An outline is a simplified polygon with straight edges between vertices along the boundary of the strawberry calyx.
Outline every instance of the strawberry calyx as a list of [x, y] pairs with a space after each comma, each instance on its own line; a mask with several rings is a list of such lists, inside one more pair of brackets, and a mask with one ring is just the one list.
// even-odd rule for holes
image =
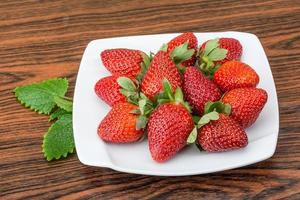
[[138, 105], [139, 95], [139, 90], [137, 86], [130, 78], [126, 77], [119, 77], [117, 80], [117, 82], [120, 86], [121, 87], [120, 92], [122, 94], [126, 97], [128, 102], [133, 104]]
[[215, 63], [217, 62], [215, 61], [220, 61], [226, 58], [228, 51], [227, 49], [220, 48], [219, 39], [220, 38], [216, 38], [208, 41], [207, 42], [204, 49], [199, 51], [199, 56], [198, 54], [199, 60], [199, 67], [202, 72], [207, 76], [210, 78], [211, 78], [220, 65]]
[[164, 77], [163, 84], [163, 92], [159, 93], [155, 98], [158, 105], [160, 105], [166, 103], [171, 103], [180, 104], [184, 106], [189, 112], [189, 113], [193, 112], [191, 110], [191, 108], [188, 102], [184, 101], [184, 98], [183, 93], [181, 88], [179, 87], [176, 88], [175, 92], [173, 92], [172, 87], [169, 81], [165, 78]]
[[132, 110], [130, 113], [134, 114], [139, 115], [137, 120], [136, 127], [137, 131], [145, 128], [147, 124], [150, 113], [154, 110], [154, 106], [153, 102], [146, 97], [143, 93], [139, 91], [139, 87], [130, 79], [126, 77], [119, 77], [117, 81], [118, 83], [121, 87], [120, 92], [126, 97], [128, 102], [138, 106], [138, 109]]
[[[195, 49], [188, 49], [189, 41], [188, 41], [184, 43], [174, 48], [174, 49], [170, 54], [171, 59], [173, 60], [180, 72], [184, 72], [185, 67], [180, 64], [183, 62], [190, 59], [194, 54], [195, 53]], [[163, 51], [167, 52], [168, 46], [167, 44], [163, 44], [160, 50]]]
[[141, 70], [139, 74], [138, 74], [136, 78], [140, 84], [149, 67], [154, 55], [154, 53], [150, 52], [149, 56], [145, 53], [143, 52], [141, 53], [143, 60], [140, 65], [141, 66]]
[[215, 121], [219, 119], [219, 113], [222, 113], [228, 115], [231, 113], [231, 108], [230, 104], [226, 104], [219, 101], [214, 102], [210, 102], [210, 101], [205, 104], [204, 113], [205, 114], [201, 117], [197, 116], [193, 116], [193, 118], [195, 125], [194, 129], [192, 131], [189, 136], [187, 140], [187, 144], [194, 144], [197, 139], [198, 132], [197, 130], [209, 123], [211, 121]]

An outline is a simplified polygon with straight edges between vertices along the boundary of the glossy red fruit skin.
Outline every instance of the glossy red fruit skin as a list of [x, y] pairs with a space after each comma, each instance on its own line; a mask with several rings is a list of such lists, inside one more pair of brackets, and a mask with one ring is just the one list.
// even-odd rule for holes
[[[228, 51], [228, 52], [225, 59], [221, 60], [222, 61], [217, 61], [216, 64], [222, 64], [228, 61], [235, 60], [240, 60], [240, 58], [242, 54], [243, 49], [241, 44], [237, 39], [231, 38], [219, 38], [219, 48], [227, 49]], [[206, 42], [202, 44], [201, 49], [202, 51], [205, 47], [207, 42]]]
[[221, 98], [222, 94], [218, 87], [201, 72], [196, 68], [194, 67], [188, 67], [185, 72], [183, 79], [183, 91], [185, 98], [193, 108], [193, 111], [199, 115], [203, 114], [204, 107], [206, 102], [211, 101], [217, 101]]
[[213, 80], [223, 92], [225, 92], [236, 88], [255, 87], [259, 82], [259, 77], [255, 70], [253, 69], [248, 65], [239, 61], [228, 61], [219, 67], [214, 74], [213, 79]]
[[181, 63], [183, 67], [184, 66], [186, 67], [190, 66], [194, 66], [196, 61], [197, 50], [198, 46], [198, 41], [195, 35], [191, 32], [186, 32], [174, 38], [170, 41], [167, 43], [168, 47], [167, 52], [170, 53], [178, 46], [179, 46], [182, 44], [183, 44], [188, 41], [189, 42], [188, 47], [188, 49], [194, 49], [195, 51], [194, 55], [189, 59]]
[[250, 127], [257, 119], [259, 115], [267, 101], [268, 97], [267, 93], [265, 90], [256, 88], [240, 88], [229, 91], [225, 94], [222, 100], [224, 103], [228, 103], [232, 106], [231, 113], [231, 117], [236, 121], [244, 128]]
[[177, 104], [168, 103], [160, 106], [152, 113], [149, 119], [147, 128], [148, 134], [149, 149], [152, 157], [155, 161], [160, 162], [164, 162], [168, 160], [172, 157], [179, 151], [186, 146], [186, 141], [190, 133], [193, 129], [194, 125], [192, 117], [185, 107], [180, 104], [176, 105]]
[[100, 123], [98, 129], [98, 134], [100, 138], [106, 142], [117, 143], [125, 143], [138, 141], [142, 136], [144, 131], [140, 130], [136, 130], [136, 123], [138, 116], [130, 113], [130, 112], [138, 107], [134, 105], [127, 102], [121, 102], [113, 106], [111, 110]]
[[117, 103], [122, 102], [126, 102], [126, 97], [120, 93], [120, 91], [121, 87], [118, 85], [117, 80], [120, 77], [118, 76], [107, 76], [109, 77], [100, 78], [95, 85], [94, 90], [98, 97], [108, 104], [108, 105], [112, 106]]
[[141, 68], [141, 64], [143, 60], [143, 52], [138, 50], [126, 49], [122, 48], [118, 48], [116, 49], [108, 49], [101, 52], [100, 56], [103, 64], [107, 69], [109, 71], [114, 75], [122, 75], [136, 77], [136, 75], [140, 72]]
[[198, 134], [197, 141], [205, 151], [212, 152], [216, 152], [227, 151], [242, 148], [248, 145], [248, 139], [246, 133], [242, 127], [235, 121], [228, 116], [224, 115], [225, 114], [220, 114], [218, 120], [214, 121], [210, 121], [209, 123], [198, 130]]
[[180, 73], [175, 64], [171, 59], [168, 53], [167, 52], [159, 51], [154, 57], [149, 67], [149, 68], [144, 77], [141, 84], [141, 91], [149, 98], [153, 100], [155, 96], [156, 95], [160, 92], [161, 92], [163, 87], [162, 83], [165, 77], [171, 84], [173, 90], [175, 90], [177, 87], [181, 87], [182, 82]]

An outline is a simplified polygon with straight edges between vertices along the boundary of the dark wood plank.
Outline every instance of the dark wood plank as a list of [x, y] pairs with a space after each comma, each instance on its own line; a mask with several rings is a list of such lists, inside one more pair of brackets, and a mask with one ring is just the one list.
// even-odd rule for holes
[[[170, 1], [140, 1], [136, 0], [126, 1], [96, 1], [88, 0], [74, 1], [2, 0], [0, 4], [0, 141], [0, 199], [39, 199], [56, 198], [75, 199], [79, 198], [110, 199], [227, 199], [235, 198], [248, 199], [300, 199], [300, 55], [300, 1], [271, 0], [217, 1], [174, 0]], [[64, 160], [49, 163], [45, 161], [41, 152], [42, 135], [47, 131], [49, 125], [46, 117], [31, 112], [17, 103], [12, 93], [12, 89], [17, 86], [58, 76], [71, 78], [71, 91], [73, 91], [78, 68], [84, 48], [90, 40], [117, 36], [192, 31], [196, 32], [223, 31], [228, 30], [252, 32], [260, 38], [267, 53], [276, 83], [280, 110], [280, 133], [276, 153], [271, 159], [246, 167], [213, 174], [182, 177], [155, 177], [121, 173], [108, 169], [83, 166], [74, 155]]]

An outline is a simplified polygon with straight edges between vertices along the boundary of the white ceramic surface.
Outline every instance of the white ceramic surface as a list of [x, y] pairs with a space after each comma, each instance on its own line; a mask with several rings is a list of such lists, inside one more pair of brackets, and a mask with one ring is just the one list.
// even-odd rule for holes
[[268, 61], [262, 46], [258, 38], [253, 34], [238, 32], [218, 32], [214, 33], [195, 33], [200, 44], [209, 39], [220, 37], [232, 37], [238, 39], [241, 43], [243, 47], [243, 54], [241, 60], [254, 68], [261, 78], [258, 87], [265, 89], [268, 93], [268, 101], [258, 119], [254, 125], [246, 130], [249, 140], [249, 144], [246, 148], [239, 150], [221, 153], [212, 153], [200, 152], [194, 147], [187, 147], [173, 158], [167, 162], [159, 164], [152, 160], [148, 148], [147, 140], [138, 143], [130, 144], [106, 144], [97, 136], [97, 128], [99, 123], [111, 108], [98, 98], [94, 92], [94, 85], [100, 78], [109, 75], [109, 73], [102, 64], [100, 58], [100, 54], [104, 49], [119, 48], [121, 47], [142, 50], [146, 52], [156, 52], [162, 44], [167, 42], [178, 34], [167, 34], [124, 37], [94, 40], [90, 42], [84, 52], [77, 78], [74, 97], [73, 118], [73, 127], [77, 154], [79, 159], [83, 164], [92, 166], [105, 167], [124, 172], [150, 175], [173, 176], [191, 175], [215, 172], [240, 167], [261, 161], [271, 157], [275, 152], [277, 141], [279, 125], [279, 118], [277, 96], [274, 82]]

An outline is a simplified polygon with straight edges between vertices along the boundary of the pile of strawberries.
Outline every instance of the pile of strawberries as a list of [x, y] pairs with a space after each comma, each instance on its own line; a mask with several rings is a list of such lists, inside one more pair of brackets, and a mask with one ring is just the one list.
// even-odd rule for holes
[[121, 48], [104, 50], [101, 54], [101, 59], [104, 66], [110, 71], [112, 75], [101, 79], [95, 85], [95, 92], [101, 99], [111, 106], [111, 110], [101, 122], [98, 128], [98, 134], [103, 141], [111, 143], [125, 143], [136, 142], [147, 136], [150, 151], [153, 159], [158, 162], [164, 162], [172, 157], [187, 145], [195, 144], [202, 150], [210, 152], [219, 152], [242, 148], [248, 145], [248, 140], [245, 129], [255, 123], [267, 100], [267, 94], [265, 90], [256, 87], [259, 82], [259, 76], [250, 66], [239, 61], [242, 54], [242, 47], [239, 41], [233, 38], [219, 38], [208, 40], [198, 48], [198, 41], [193, 33], [183, 33], [162, 46], [157, 53], [148, 55], [141, 51]]

